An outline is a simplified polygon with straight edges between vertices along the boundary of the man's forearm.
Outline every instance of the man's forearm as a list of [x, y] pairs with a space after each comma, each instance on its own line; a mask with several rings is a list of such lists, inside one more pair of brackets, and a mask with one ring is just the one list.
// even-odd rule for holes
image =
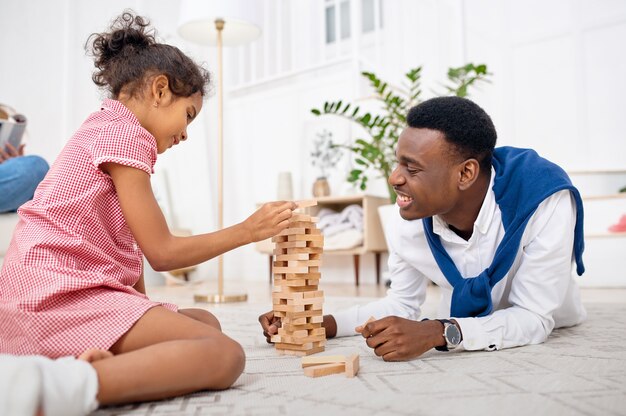
[[332, 338], [336, 336], [337, 332], [337, 325], [335, 320], [333, 316], [331, 315], [324, 315], [322, 325], [325, 329], [326, 334], [326, 338]]

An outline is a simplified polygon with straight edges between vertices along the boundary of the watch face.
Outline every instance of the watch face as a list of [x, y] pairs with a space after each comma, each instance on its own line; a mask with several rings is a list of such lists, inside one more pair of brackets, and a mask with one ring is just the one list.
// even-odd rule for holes
[[453, 345], [457, 345], [460, 344], [461, 340], [461, 335], [459, 330], [456, 325], [452, 324], [451, 324], [446, 327], [445, 333], [445, 337], [448, 343]]

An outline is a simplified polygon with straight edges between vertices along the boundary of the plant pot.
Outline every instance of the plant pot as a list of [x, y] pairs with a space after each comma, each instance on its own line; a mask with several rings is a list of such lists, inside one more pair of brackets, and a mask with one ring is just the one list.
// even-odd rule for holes
[[312, 192], [314, 197], [320, 197], [329, 196], [330, 194], [330, 187], [328, 182], [326, 178], [324, 177], [320, 177], [322, 178], [319, 178], [314, 182]]

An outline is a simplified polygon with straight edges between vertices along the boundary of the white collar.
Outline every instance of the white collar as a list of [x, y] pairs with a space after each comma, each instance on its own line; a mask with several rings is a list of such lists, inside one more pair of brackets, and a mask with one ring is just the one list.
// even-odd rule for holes
[[466, 241], [460, 237], [449, 228], [448, 224], [437, 215], [433, 216], [433, 232], [440, 236], [443, 240], [450, 242], [468, 244], [475, 240], [477, 231], [481, 234], [486, 234], [491, 223], [497, 206], [495, 199], [495, 195], [493, 191], [495, 172], [492, 166], [491, 173], [490, 183], [482, 205], [474, 224], [472, 236], [468, 241]]

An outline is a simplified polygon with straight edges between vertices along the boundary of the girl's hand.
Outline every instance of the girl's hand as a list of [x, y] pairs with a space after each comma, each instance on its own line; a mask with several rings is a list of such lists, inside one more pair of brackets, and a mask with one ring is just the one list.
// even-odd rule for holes
[[109, 358], [114, 356], [110, 351], [101, 349], [88, 349], [79, 356], [78, 359], [90, 363], [104, 359]]
[[288, 220], [292, 217], [293, 210], [298, 208], [297, 203], [290, 201], [278, 201], [264, 204], [253, 214], [242, 223], [246, 231], [250, 237], [250, 242], [257, 242], [275, 236], [289, 226]]

